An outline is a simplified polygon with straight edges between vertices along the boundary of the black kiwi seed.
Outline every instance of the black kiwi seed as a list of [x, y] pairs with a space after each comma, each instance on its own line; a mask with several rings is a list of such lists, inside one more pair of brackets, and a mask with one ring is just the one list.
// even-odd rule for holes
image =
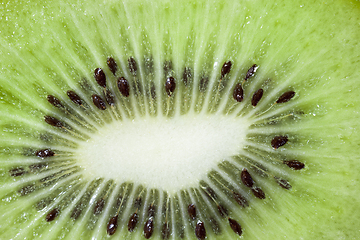
[[128, 231], [131, 232], [133, 231], [136, 226], [136, 225], [138, 221], [138, 215], [136, 212], [132, 214], [129, 220], [128, 225]]
[[129, 85], [128, 81], [123, 77], [120, 77], [117, 82], [118, 88], [120, 92], [123, 96], [128, 97], [129, 95], [130, 88]]
[[242, 101], [244, 97], [244, 92], [242, 86], [241, 82], [240, 84], [239, 82], [235, 87], [233, 93], [233, 98], [238, 102], [242, 102]]
[[276, 102], [277, 103], [283, 103], [287, 102], [292, 99], [295, 95], [295, 92], [293, 91], [288, 91], [286, 92], [280, 96]]
[[74, 91], [68, 90], [67, 93], [68, 96], [72, 102], [78, 105], [82, 105], [82, 101], [81, 99]]
[[222, 78], [227, 74], [229, 73], [232, 65], [232, 62], [230, 61], [228, 61], [224, 63], [221, 70], [221, 78]]
[[221, 216], [224, 217], [228, 215], [228, 211], [223, 205], [219, 204], [220, 205], [217, 205], [218, 210]]
[[185, 85], [186, 87], [187, 85], [190, 80], [192, 76], [192, 73], [190, 68], [186, 67], [184, 68], [183, 77], [183, 81]]
[[251, 77], [254, 76], [255, 73], [258, 67], [255, 63], [254, 65], [251, 66], [253, 67], [250, 67], [246, 74], [245, 79], [246, 80], [247, 80]]
[[105, 203], [104, 199], [99, 199], [101, 200], [98, 200], [95, 206], [94, 210], [94, 214], [97, 215], [100, 213], [101, 213], [102, 210], [105, 204]]
[[245, 207], [249, 206], [249, 205], [246, 199], [241, 194], [234, 192], [233, 191], [233, 196], [236, 202], [243, 207]]
[[129, 57], [128, 60], [129, 69], [132, 74], [133, 75], [135, 76], [137, 72], [137, 64], [134, 58], [133, 57]]
[[258, 89], [253, 95], [252, 100], [251, 102], [254, 107], [256, 106], [261, 99], [263, 95], [263, 89]]
[[106, 105], [105, 103], [99, 95], [93, 94], [92, 97], [93, 102], [96, 107], [101, 110], [105, 110], [106, 109]]
[[58, 107], [63, 108], [64, 108], [64, 107], [60, 101], [59, 99], [52, 95], [48, 95], [47, 98], [48, 102], [54, 106], [60, 108]]
[[240, 236], [241, 236], [242, 232], [242, 230], [241, 226], [236, 220], [229, 218], [228, 219], [229, 223], [231, 228], [234, 232]]
[[278, 148], [285, 145], [288, 141], [288, 137], [286, 136], [277, 136], [273, 138], [271, 142], [271, 146], [275, 149], [279, 149]]
[[57, 119], [53, 117], [49, 116], [44, 116], [45, 120], [45, 122], [52, 126], [62, 128], [64, 126], [62, 122], [61, 122]]
[[253, 186], [254, 182], [250, 174], [246, 168], [244, 168], [241, 173], [241, 179], [244, 184], [245, 186], [246, 184], [246, 186], [251, 188]]
[[57, 208], [55, 208], [49, 212], [46, 216], [46, 218], [45, 218], [47, 222], [53, 221], [59, 214], [59, 209]]
[[295, 170], [299, 170], [304, 168], [305, 166], [305, 164], [297, 160], [289, 160], [287, 161], [283, 161], [283, 163], [287, 165], [289, 167]]
[[21, 176], [25, 174], [26, 172], [23, 168], [19, 167], [17, 168], [16, 168], [9, 170], [9, 172], [10, 176], [15, 177]]
[[283, 188], [288, 190], [292, 188], [292, 187], [288, 181], [284, 179], [280, 179], [276, 177], [275, 178], [276, 180], [280, 187], [281, 186]]
[[107, 231], [108, 235], [112, 235], [116, 232], [118, 224], [118, 215], [116, 215], [110, 219], [107, 226]]
[[43, 150], [39, 150], [35, 152], [35, 154], [37, 157], [44, 158], [54, 156], [55, 154], [52, 150], [48, 149], [41, 149]]
[[96, 68], [94, 71], [94, 77], [96, 81], [101, 87], [106, 88], [106, 76], [104, 72], [101, 68]]
[[194, 220], [196, 217], [196, 206], [193, 204], [189, 204], [188, 209], [188, 213], [191, 219]]
[[117, 65], [115, 61], [112, 57], [108, 57], [110, 58], [107, 58], [107, 64], [110, 70], [113, 74], [114, 76], [116, 73], [117, 69]]
[[165, 83], [165, 88], [168, 95], [170, 97], [174, 91], [176, 86], [175, 79], [172, 77], [168, 77]]
[[200, 240], [204, 240], [206, 236], [206, 230], [203, 222], [202, 221], [198, 221], [195, 228], [195, 233], [196, 237]]
[[252, 191], [254, 195], [254, 196], [260, 199], [265, 199], [265, 197], [266, 199], [265, 194], [262, 189], [258, 187], [254, 187], [253, 189], [252, 187]]
[[166, 224], [165, 222], [162, 228], [162, 239], [169, 239], [170, 235], [170, 230], [169, 225], [166, 221]]
[[149, 239], [152, 235], [154, 228], [153, 223], [153, 219], [152, 217], [148, 219], [144, 226], [144, 237], [147, 239]]

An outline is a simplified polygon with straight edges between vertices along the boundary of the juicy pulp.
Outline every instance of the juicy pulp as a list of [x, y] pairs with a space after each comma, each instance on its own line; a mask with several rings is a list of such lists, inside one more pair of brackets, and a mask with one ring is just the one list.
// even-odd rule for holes
[[[46, 100], [47, 94], [54, 94], [74, 109], [65, 91], [73, 89], [91, 105], [89, 92], [102, 93], [93, 79], [93, 69], [102, 67], [108, 77], [109, 88], [116, 92], [115, 80], [106, 66], [106, 57], [114, 57], [126, 78], [132, 80], [132, 75], [126, 70], [128, 57], [133, 56], [139, 63], [138, 79], [145, 87], [153, 83], [158, 94], [154, 104], [133, 94], [128, 102], [122, 101], [118, 104], [122, 118], [164, 117], [170, 105], [169, 119], [194, 114], [211, 115], [213, 108], [227, 111], [234, 103], [230, 91], [236, 83], [242, 80], [248, 68], [255, 63], [260, 67], [248, 86], [245, 101], [231, 110], [232, 115], [252, 117], [257, 121], [294, 111], [303, 111], [292, 121], [247, 127], [246, 146], [259, 146], [271, 156], [278, 154], [268, 145], [272, 134], [285, 133], [292, 136], [291, 145], [279, 150], [281, 156], [298, 158], [306, 164], [306, 170], [299, 172], [288, 171], [270, 164], [269, 167], [287, 177], [293, 187], [291, 191], [286, 191], [259, 177], [255, 180], [263, 185], [268, 197], [265, 201], [251, 201], [251, 208], [233, 210], [244, 230], [244, 239], [356, 239], [359, 234], [359, 142], [359, 124], [360, 50], [359, 3], [343, 1], [303, 1], [299, 2], [243, 1], [194, 1], [110, 2], [83, 1], [75, 3], [64, 1], [58, 2], [10, 1], [1, 4], [0, 39], [0, 111], [1, 145], [0, 153], [2, 184], [0, 191], [1, 237], [5, 239], [44, 238], [105, 238], [105, 229], [98, 226], [106, 224], [107, 216], [103, 215], [91, 231], [84, 231], [91, 222], [69, 221], [70, 210], [61, 214], [55, 223], [43, 223], [49, 207], [38, 211], [33, 206], [48, 192], [44, 190], [35, 194], [20, 197], [15, 194], [20, 185], [40, 177], [27, 175], [18, 180], [8, 176], [8, 171], [14, 166], [21, 166], [40, 161], [34, 157], [24, 153], [24, 149], [54, 148], [64, 153], [73, 152], [79, 147], [78, 139], [44, 124], [43, 115], [52, 115], [71, 123], [74, 119], [66, 119], [60, 110], [52, 107]], [[80, 115], [99, 130], [106, 124], [114, 124], [117, 115], [109, 111], [101, 113], [92, 106], [95, 116], [80, 111]], [[178, 88], [169, 103], [164, 88], [163, 62], [172, 60], [173, 72]], [[278, 96], [289, 88], [296, 90], [296, 98], [284, 106], [276, 106], [269, 112], [257, 118], [256, 113], [271, 106]], [[220, 102], [214, 101], [221, 65], [230, 59], [234, 65], [219, 96]], [[90, 183], [87, 178], [81, 178], [82, 182], [62, 181], [80, 197]], [[256, 108], [247, 106], [252, 92], [261, 87], [265, 89], [264, 97]], [[188, 88], [181, 84], [182, 73], [185, 66], [191, 66], [195, 77]], [[52, 188], [56, 203], [66, 198], [67, 188]], [[201, 93], [198, 89], [202, 74], [209, 77], [208, 91]], [[116, 234], [127, 237], [126, 218]], [[75, 124], [76, 129], [91, 137], [94, 131]], [[230, 230], [220, 237], [226, 239], [237, 236]], [[74, 197], [71, 207], [80, 199]], [[252, 156], [257, 161], [263, 161], [260, 157]], [[128, 107], [134, 110], [127, 114]], [[91, 198], [92, 207], [96, 198]]]

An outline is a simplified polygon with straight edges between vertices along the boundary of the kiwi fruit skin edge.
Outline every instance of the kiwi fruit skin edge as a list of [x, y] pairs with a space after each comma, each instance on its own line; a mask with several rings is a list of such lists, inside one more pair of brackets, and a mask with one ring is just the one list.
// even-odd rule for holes
[[[39, 200], [47, 198], [40, 196], [26, 207], [18, 191], [21, 182], [26, 180], [29, 173], [22, 179], [9, 176], [9, 169], [30, 165], [34, 151], [57, 145], [48, 137], [58, 131], [44, 121], [44, 116], [56, 114], [61, 117], [67, 115], [49, 104], [46, 98], [50, 94], [55, 95], [72, 110], [76, 108], [66, 94], [68, 90], [78, 91], [83, 83], [90, 82], [93, 92], [83, 97], [91, 106], [93, 93], [104, 94], [93, 78], [94, 69], [102, 67], [118, 101], [121, 97], [120, 92], [115, 92], [116, 81], [106, 63], [108, 57], [113, 57], [129, 79], [133, 76], [128, 68], [128, 58], [132, 56], [138, 61], [138, 80], [147, 85], [146, 64], [144, 58], [152, 57], [157, 98], [163, 101], [156, 114], [167, 114], [167, 97], [170, 103], [169, 122], [176, 117], [175, 108], [182, 102], [178, 92], [185, 91], [185, 84], [180, 81], [184, 67], [189, 66], [194, 69], [195, 82], [200, 84], [202, 74], [207, 74], [208, 83], [215, 91], [204, 91], [215, 101], [227, 98], [233, 102], [232, 94], [216, 93], [222, 64], [230, 59], [233, 64], [224, 88], [231, 89], [231, 84], [242, 81], [251, 64], [259, 64], [259, 70], [244, 85], [245, 96], [241, 106], [251, 101], [251, 93], [261, 86], [269, 86], [256, 108], [245, 107], [243, 112], [250, 112], [258, 107], [263, 111], [270, 107], [283, 92], [290, 89], [296, 92], [296, 96], [283, 107], [275, 106], [268, 110], [300, 115], [297, 118], [256, 126], [254, 135], [248, 134], [249, 141], [270, 148], [270, 133], [287, 133], [291, 138], [284, 148], [276, 149], [280, 156], [298, 156], [305, 162], [306, 168], [300, 171], [281, 170], [292, 185], [290, 192], [267, 181], [261, 186], [267, 196], [264, 201], [251, 197], [249, 208], [231, 210], [237, 221], [241, 223], [243, 233], [240, 238], [223, 222], [223, 233], [215, 236], [206, 224], [207, 239], [357, 239], [360, 233], [359, 164], [360, 134], [359, 130], [360, 78], [360, 3], [356, 1], [305, 1], [288, 3], [272, 1], [182, 1], [178, 3], [158, 0], [153, 2], [127, 1], [66, 1], [56, 2], [12, 1], [1, 3], [0, 40], [0, 115], [0, 168], [1, 172], [0, 201], [0, 239], [72, 239], [107, 239], [106, 229], [86, 230], [92, 221], [81, 217], [84, 222], [70, 220], [70, 213], [53, 212], [55, 220], [46, 222], [48, 211], [35, 209]], [[166, 71], [163, 67], [170, 58], [173, 65], [172, 69], [176, 83], [173, 94], [165, 91]], [[141, 224], [132, 236], [123, 225], [111, 238], [144, 239]], [[100, 129], [112, 121], [98, 121], [112, 109], [107, 102], [104, 114], [92, 104], [96, 117], [88, 117]], [[84, 180], [82, 184], [71, 183], [78, 192], [92, 182]], [[135, 95], [136, 86], [130, 89], [131, 100], [142, 98], [141, 92]], [[152, 239], [161, 239], [161, 228], [157, 226]], [[201, 98], [202, 90], [195, 91], [191, 102]], [[186, 230], [190, 239], [197, 239], [192, 230]], [[65, 205], [78, 198], [71, 196]], [[173, 231], [170, 238], [180, 239]], [[264, 181], [257, 176], [254, 183]], [[32, 201], [31, 194], [23, 197]], [[265, 98], [269, 101], [261, 105]]]

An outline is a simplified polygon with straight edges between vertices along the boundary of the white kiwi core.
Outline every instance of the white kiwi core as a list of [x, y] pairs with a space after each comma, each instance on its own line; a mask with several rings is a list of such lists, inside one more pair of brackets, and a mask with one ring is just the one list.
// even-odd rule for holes
[[165, 190], [171, 192], [187, 187], [196, 186], [200, 179], [204, 179], [209, 170], [217, 167], [218, 163], [230, 157], [238, 154], [244, 146], [246, 134], [249, 124], [246, 118], [211, 115], [205, 115], [191, 116], [187, 115], [171, 119], [165, 118], [145, 118], [128, 121], [116, 121], [106, 125], [78, 148], [79, 163], [86, 173], [93, 177], [98, 177], [126, 182], [127, 181]]

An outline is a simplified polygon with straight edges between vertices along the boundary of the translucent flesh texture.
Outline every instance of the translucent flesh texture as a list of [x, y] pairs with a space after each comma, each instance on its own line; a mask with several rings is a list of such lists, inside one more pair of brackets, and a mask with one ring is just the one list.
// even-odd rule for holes
[[[1, 4], [0, 39], [0, 109], [1, 145], [0, 234], [2, 239], [90, 239], [105, 239], [108, 220], [116, 211], [119, 194], [128, 195], [131, 203], [137, 195], [139, 183], [124, 184], [94, 178], [81, 168], [73, 155], [81, 144], [102, 128], [117, 121], [150, 118], [171, 121], [175, 118], [190, 118], [198, 116], [228, 115], [246, 119], [252, 125], [246, 129], [246, 141], [238, 157], [228, 156], [211, 169], [221, 172], [223, 161], [247, 167], [245, 159], [251, 159], [264, 165], [272, 173], [288, 179], [292, 186], [291, 190], [282, 189], [268, 176], [253, 175], [255, 181], [266, 193], [266, 200], [255, 199], [250, 191], [225, 172], [222, 177], [241, 190], [249, 200], [250, 208], [241, 208], [226, 198], [225, 193], [217, 192], [231, 210], [230, 216], [242, 224], [244, 239], [356, 239], [359, 234], [359, 128], [360, 46], [359, 3], [346, 1], [276, 3], [276, 1], [162, 2], [141, 3], [116, 1], [97, 3], [91, 1], [72, 3], [10, 1]], [[145, 191], [147, 198], [140, 215], [141, 222], [134, 233], [129, 233], [126, 224], [134, 209], [131, 204], [120, 201], [122, 218], [114, 236], [143, 239], [142, 227], [146, 219], [145, 207], [155, 198], [159, 206], [171, 204], [171, 223], [183, 222], [186, 238], [195, 238], [193, 223], [189, 221], [183, 202], [189, 199], [181, 193], [170, 195], [165, 191], [154, 192], [150, 189]], [[145, 94], [135, 95], [133, 90], [128, 100], [122, 98], [116, 86], [116, 81], [106, 65], [106, 58], [112, 56], [120, 67], [116, 77], [123, 75], [130, 81], [134, 79], [128, 69], [128, 57], [133, 56], [138, 62], [137, 78]], [[105, 70], [109, 87], [117, 96], [116, 110], [99, 111], [91, 102], [91, 94], [102, 94], [102, 90], [94, 81], [93, 72], [98, 66]], [[52, 147], [59, 155], [48, 162], [47, 171], [16, 177], [9, 176], [9, 170], [43, 161], [33, 156], [35, 150]], [[255, 76], [246, 83], [244, 102], [236, 104], [232, 97], [232, 90], [238, 82], [242, 82], [247, 71], [254, 62], [259, 66]], [[25, 196], [19, 196], [18, 190], [29, 183], [35, 183], [53, 173], [58, 181]], [[178, 81], [174, 94], [169, 99], [164, 88], [166, 74], [163, 70], [163, 63], [172, 60], [173, 71], [169, 73]], [[54, 116], [71, 125], [76, 135], [52, 127], [44, 122], [44, 115]], [[73, 104], [66, 96], [66, 90], [74, 90], [87, 102], [92, 114]], [[269, 108], [284, 91], [294, 90], [297, 97], [282, 105], [275, 105], [272, 109], [260, 116], [255, 115]], [[224, 90], [217, 92], [221, 67], [229, 59], [234, 65], [225, 80]], [[290, 136], [289, 143], [276, 151], [269, 146], [272, 136], [286, 134]], [[295, 158], [305, 163], [306, 169], [294, 171], [278, 163], [279, 158], [288, 160]], [[67, 105], [73, 116], [51, 106], [46, 100], [48, 94], [54, 95]], [[199, 211], [200, 219], [204, 221], [208, 236], [216, 235], [206, 218], [209, 214], [221, 219], [217, 210]], [[218, 220], [222, 231], [216, 239], [237, 238], [225, 221]], [[252, 93], [260, 87], [265, 89], [264, 97], [255, 109], [250, 104]], [[194, 78], [187, 88], [181, 81], [184, 67], [191, 67]], [[93, 210], [97, 200], [106, 195], [108, 200], [102, 213], [95, 217]], [[45, 217], [52, 208], [62, 206], [61, 214], [52, 222], [46, 222]], [[82, 202], [87, 202], [79, 219], [71, 220], [72, 209]], [[155, 218], [156, 229], [152, 238], [159, 238], [165, 216]], [[206, 91], [198, 91], [203, 74], [210, 79]], [[179, 238], [177, 224], [172, 225], [171, 238]], [[51, 200], [43, 209], [39, 205], [47, 194]], [[194, 202], [199, 194], [186, 186]], [[157, 98], [152, 100], [150, 91], [153, 82]], [[268, 118], [277, 118], [293, 114], [268, 124]], [[80, 126], [78, 119], [92, 127]], [[177, 206], [181, 206], [179, 213], [175, 212]], [[203, 200], [211, 206], [211, 200]]]

